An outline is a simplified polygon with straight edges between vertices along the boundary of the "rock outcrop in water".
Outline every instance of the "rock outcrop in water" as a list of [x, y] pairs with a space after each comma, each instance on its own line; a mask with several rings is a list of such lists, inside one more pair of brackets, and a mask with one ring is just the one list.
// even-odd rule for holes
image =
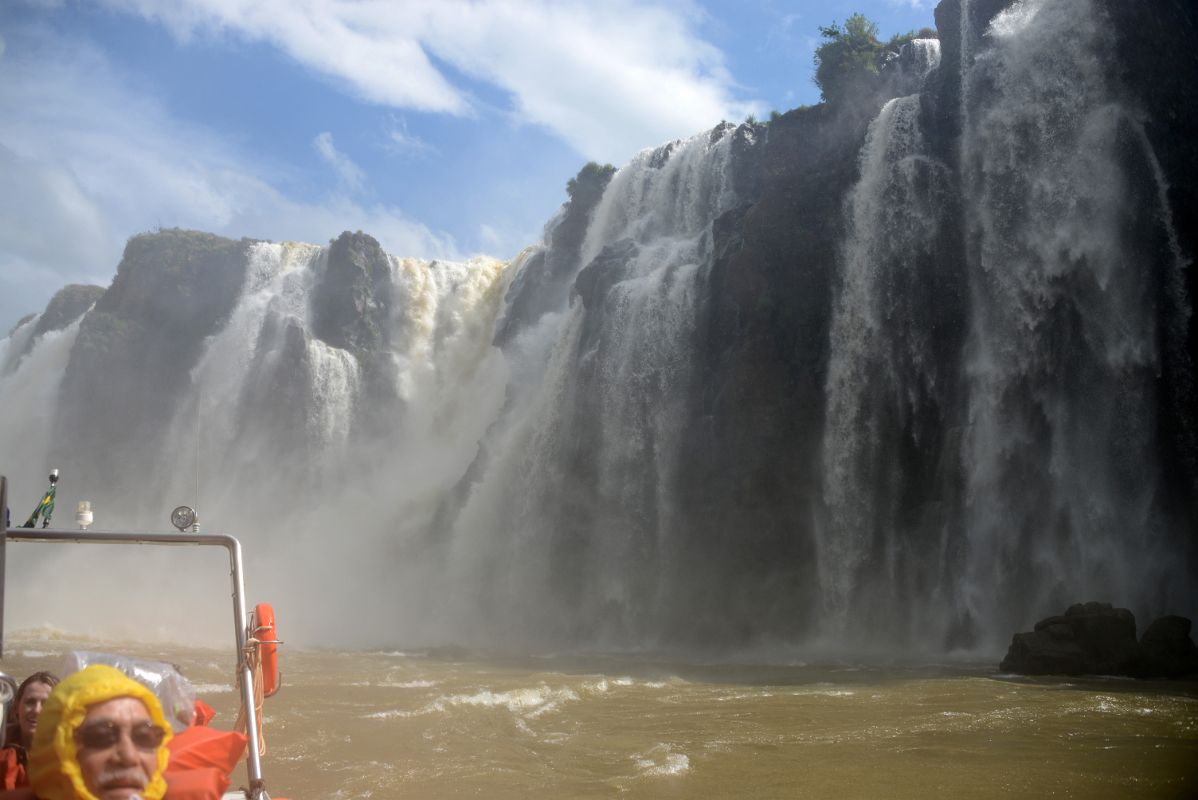
[[[363, 538], [361, 564], [385, 570], [381, 593], [402, 584], [413, 612], [393, 625], [452, 631], [452, 637], [609, 645], [740, 645], [826, 641], [853, 646], [1001, 648], [997, 635], [1040, 610], [1103, 591], [1145, 618], [1198, 608], [1198, 454], [1194, 359], [1198, 189], [1195, 11], [1187, 4], [1072, 0], [944, 0], [936, 11], [940, 39], [911, 42], [876, 96], [788, 112], [767, 124], [724, 125], [643, 153], [616, 172], [585, 168], [544, 239], [511, 264], [423, 262], [387, 255], [369, 235], [344, 233], [325, 249], [168, 231], [131, 239], [114, 283], [79, 324], [28, 353], [28, 372], [64, 377], [41, 387], [57, 412], [47, 456], [98, 502], [125, 508], [134, 489], [155, 498], [175, 488], [174, 447], [199, 438], [222, 470], [211, 511], [256, 519], [257, 508], [292, 507], [297, 530], [329, 508], [347, 508], [386, 541]], [[1069, 660], [1080, 646], [1073, 619], [1027, 634]], [[1143, 659], [1185, 648], [1167, 621], [1136, 645]], [[42, 438], [0, 430], [0, 451], [30, 452]], [[1100, 665], [1120, 669], [1125, 635]]]
[[1038, 675], [1111, 675], [1147, 678], [1177, 678], [1198, 674], [1198, 650], [1190, 636], [1191, 621], [1187, 618], [1171, 615], [1155, 620], [1137, 643], [1135, 618], [1128, 609], [1112, 607], [1109, 603], [1089, 602], [1068, 607], [1064, 615], [1047, 618], [1036, 623], [1034, 631], [1015, 634], [1009, 649], [999, 668], [1004, 672]]

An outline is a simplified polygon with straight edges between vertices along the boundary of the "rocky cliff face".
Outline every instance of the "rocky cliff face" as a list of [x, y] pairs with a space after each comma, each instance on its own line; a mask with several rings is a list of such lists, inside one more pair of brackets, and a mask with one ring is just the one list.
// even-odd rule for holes
[[739, 645], [825, 641], [860, 647], [997, 647], [1011, 631], [1078, 596], [1107, 596], [1144, 618], [1195, 611], [1198, 511], [1193, 302], [1198, 151], [1193, 144], [1195, 12], [1180, 1], [1147, 5], [1089, 0], [944, 0], [936, 10], [940, 44], [922, 41], [892, 61], [876, 95], [789, 112], [767, 124], [726, 125], [643, 153], [618, 171], [585, 167], [544, 237], [511, 265], [431, 263], [388, 257], [368, 235], [344, 233], [326, 248], [246, 242], [172, 230], [131, 240], [115, 282], [81, 322], [58, 397], [57, 457], [77, 479], [120, 497], [171, 460], [171, 446], [197, 417], [212, 420], [205, 444], [222, 455], [223, 507], [238, 510], [270, 497], [295, 509], [294, 528], [350, 507], [380, 538], [362, 540], [362, 564], [390, 588], [400, 564], [424, 613], [386, 625], [432, 626], [450, 636], [603, 644]]
[[77, 284], [72, 284], [62, 288], [52, 297], [43, 313], [30, 315], [19, 321], [8, 335], [14, 345], [9, 350], [1, 366], [4, 373], [10, 373], [30, 351], [38, 340], [47, 333], [61, 331], [78, 320], [105, 293], [103, 287]]
[[560, 215], [547, 225], [545, 247], [537, 250], [524, 263], [510, 290], [507, 312], [496, 334], [496, 344], [505, 344], [520, 330], [534, 323], [546, 313], [562, 308], [568, 300], [582, 245], [594, 211], [615, 169], [591, 163], [582, 169], [569, 185], [570, 200], [563, 205]]
[[[132, 238], [129, 242], [112, 285], [82, 322], [61, 387], [56, 427], [58, 446], [69, 452], [88, 452], [81, 478], [126, 475], [122, 488], [133, 491], [146, 464], [145, 454], [158, 451], [168, 422], [190, 382], [189, 373], [199, 356], [205, 339], [228, 318], [244, 278], [246, 244], [196, 232], [170, 230]], [[55, 457], [68, 458], [61, 450]]]
[[[982, 645], [1051, 604], [1065, 604], [1067, 585], [1112, 586], [1148, 609], [1153, 584], [1174, 586], [1166, 605], [1192, 606], [1184, 575], [1194, 575], [1193, 299], [1193, 233], [1180, 233], [1196, 168], [1186, 136], [1161, 134], [1191, 113], [1190, 89], [1158, 71], [1195, 38], [1192, 12], [1174, 3], [1152, 11], [1111, 3], [1023, 4], [977, 0], [939, 5], [940, 61], [921, 80], [882, 80], [883, 94], [848, 105], [794, 111], [764, 126], [718, 127], [706, 138], [670, 144], [624, 168], [609, 184], [579, 251], [549, 245], [546, 251], [574, 281], [577, 305], [562, 325], [544, 381], [554, 387], [552, 417], [532, 440], [504, 446], [539, 455], [529, 506], [543, 511], [545, 522], [491, 501], [491, 552], [534, 564], [526, 578], [563, 604], [547, 615], [509, 595], [492, 603], [583, 636], [699, 642], [806, 638], [823, 634], [875, 644], [923, 641], [954, 648]], [[491, 443], [475, 496], [512, 491]], [[519, 525], [521, 537], [506, 540], [502, 528]], [[1156, 17], [1147, 27], [1129, 18], [1143, 13]], [[480, 543], [460, 525], [450, 535]], [[524, 313], [512, 303], [505, 326]], [[687, 172], [699, 160], [706, 180]]]

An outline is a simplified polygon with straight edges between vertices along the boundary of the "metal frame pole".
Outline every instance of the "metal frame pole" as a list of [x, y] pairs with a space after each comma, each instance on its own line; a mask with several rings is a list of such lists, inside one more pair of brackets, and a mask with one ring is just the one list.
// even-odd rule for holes
[[[247, 635], [247, 621], [240, 541], [231, 536], [193, 533], [165, 534], [18, 528], [4, 530], [4, 540], [15, 542], [110, 544], [146, 544], [180, 546], [223, 546], [229, 553], [236, 641], [238, 654], [237, 674], [246, 711], [248, 750], [247, 767], [251, 800], [269, 800], [262, 777], [257, 728], [257, 714], [254, 703], [253, 676], [246, 657]], [[0, 531], [5, 527], [0, 519]]]

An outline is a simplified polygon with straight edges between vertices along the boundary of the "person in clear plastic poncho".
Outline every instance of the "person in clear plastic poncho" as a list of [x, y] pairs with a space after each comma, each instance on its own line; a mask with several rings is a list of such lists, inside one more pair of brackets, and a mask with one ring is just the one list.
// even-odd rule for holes
[[47, 700], [37, 727], [29, 759], [29, 772], [32, 789], [39, 800], [161, 800], [167, 789], [163, 774], [170, 756], [166, 746], [172, 734], [158, 700], [150, 690], [111, 666], [95, 664], [62, 680]]

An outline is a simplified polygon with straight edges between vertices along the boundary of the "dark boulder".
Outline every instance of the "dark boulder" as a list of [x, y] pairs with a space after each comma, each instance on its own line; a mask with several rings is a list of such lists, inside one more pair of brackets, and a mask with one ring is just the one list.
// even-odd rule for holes
[[1175, 678], [1198, 673], [1198, 648], [1190, 637], [1191, 621], [1185, 617], [1170, 615], [1156, 619], [1147, 629], [1140, 640], [1141, 658], [1140, 676]]
[[362, 232], [352, 233], [346, 231], [330, 243], [326, 269], [314, 293], [312, 331], [318, 338], [333, 347], [349, 350], [359, 357], [377, 351], [388, 342], [392, 304], [392, 282], [390, 262], [376, 239]]
[[1092, 674], [1131, 675], [1137, 672], [1140, 659], [1134, 616], [1128, 609], [1114, 608], [1108, 603], [1091, 602], [1071, 606], [1063, 616], [1049, 617], [1037, 623], [1033, 632], [1015, 634], [1007, 654], [999, 666], [1001, 671], [1027, 674]]
[[1034, 631], [1015, 634], [1009, 649], [999, 668], [1004, 672], [1037, 675], [1118, 675], [1145, 678], [1158, 677], [1175, 678], [1198, 673], [1198, 648], [1190, 638], [1191, 620], [1178, 616], [1161, 617], [1152, 623], [1137, 643], [1135, 618], [1128, 609], [1114, 608], [1109, 603], [1090, 602], [1071, 606], [1064, 615], [1046, 618], [1036, 624]]
[[1086, 665], [1086, 655], [1073, 638], [1067, 626], [1052, 626], [1052, 628], [1028, 633], [1015, 633], [1007, 654], [1000, 665], [1000, 671], [1034, 675], [1047, 674], [1082, 674], [1088, 672]]

